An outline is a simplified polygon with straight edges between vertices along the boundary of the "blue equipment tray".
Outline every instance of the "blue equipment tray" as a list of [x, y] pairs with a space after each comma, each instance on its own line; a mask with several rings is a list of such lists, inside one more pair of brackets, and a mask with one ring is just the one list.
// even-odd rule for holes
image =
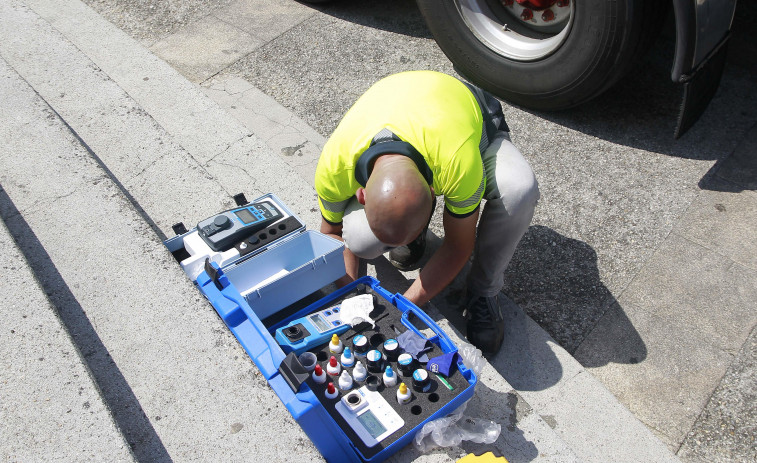
[[[218, 279], [221, 289], [204, 271], [197, 279], [198, 288], [207, 298], [250, 356], [293, 417], [300, 425], [327, 461], [332, 462], [381, 462], [409, 443], [425, 422], [448, 415], [472, 396], [477, 379], [474, 373], [459, 360], [457, 365], [459, 378], [456, 384], [464, 384], [449, 401], [440, 400], [435, 412], [416, 422], [409, 430], [407, 424], [388, 439], [392, 439], [391, 444], [366, 449], [347, 426], [347, 432], [337, 421], [338, 417], [322, 403], [323, 395], [314, 390], [310, 381], [303, 382], [295, 392], [279, 369], [286, 356], [280, 346], [274, 339], [273, 334], [278, 327], [328, 306], [353, 291], [360, 284], [370, 286], [375, 293], [391, 303], [392, 309], [399, 310], [401, 322], [404, 327], [424, 336], [411, 320], [418, 320], [427, 326], [435, 334], [427, 339], [444, 354], [458, 350], [444, 331], [420, 309], [399, 294], [390, 294], [373, 277], [364, 277], [310, 305], [272, 326], [265, 326], [255, 314], [245, 299], [222, 273]], [[439, 392], [445, 391], [440, 387]]]
[[[221, 266], [214, 261], [219, 255], [206, 261], [205, 269], [196, 278], [195, 283], [236, 337], [293, 417], [300, 425], [328, 462], [376, 462], [384, 460], [409, 443], [417, 431], [428, 421], [448, 415], [472, 396], [478, 378], [458, 360], [456, 373], [448, 378], [455, 390], [451, 392], [434, 379], [435, 392], [431, 394], [415, 394], [414, 402], [400, 407], [394, 397], [396, 388], [378, 391], [403, 417], [405, 425], [374, 447], [366, 447], [334, 408], [334, 400], [328, 400], [309, 376], [296, 373], [303, 368], [289, 346], [282, 347], [275, 339], [275, 331], [302, 317], [332, 306], [356, 292], [361, 285], [369, 288], [386, 312], [383, 329], [410, 330], [428, 339], [433, 347], [428, 357], [454, 352], [458, 349], [439, 326], [419, 308], [398, 293], [393, 295], [371, 277], [364, 277], [304, 307], [304, 302], [312, 299], [312, 294], [328, 285], [345, 273], [341, 242], [315, 231], [306, 231], [303, 227], [269, 243], [256, 254], [224, 261]], [[183, 239], [193, 234], [194, 229], [166, 241], [166, 246], [180, 262], [188, 256], [183, 249]], [[296, 218], [276, 196], [269, 194], [257, 199], [273, 200], [290, 217]], [[309, 349], [322, 355], [326, 344]], [[348, 330], [339, 335], [346, 340], [351, 336]], [[405, 380], [410, 388], [410, 377]]]

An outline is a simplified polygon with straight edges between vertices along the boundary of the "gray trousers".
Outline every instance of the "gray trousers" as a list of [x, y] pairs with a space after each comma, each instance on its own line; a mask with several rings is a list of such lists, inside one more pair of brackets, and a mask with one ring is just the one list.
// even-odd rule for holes
[[[507, 133], [499, 131], [482, 155], [487, 181], [484, 197], [486, 201], [479, 221], [471, 271], [467, 279], [468, 291], [477, 296], [494, 296], [500, 291], [504, 283], [504, 273], [514, 253], [516, 246], [528, 228], [540, 195], [536, 178], [528, 163], [517, 148], [512, 144]], [[369, 259], [377, 257], [392, 248], [378, 240], [370, 229], [362, 206], [354, 197], [348, 205], [343, 220], [343, 236], [346, 246], [357, 256]]]

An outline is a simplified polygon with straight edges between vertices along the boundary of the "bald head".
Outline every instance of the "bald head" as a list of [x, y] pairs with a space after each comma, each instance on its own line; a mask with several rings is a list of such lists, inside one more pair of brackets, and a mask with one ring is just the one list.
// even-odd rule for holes
[[403, 155], [387, 154], [377, 158], [365, 189], [365, 211], [370, 227], [379, 240], [389, 245], [396, 246], [408, 244], [422, 232], [432, 212], [432, 195], [429, 187], [413, 160]]

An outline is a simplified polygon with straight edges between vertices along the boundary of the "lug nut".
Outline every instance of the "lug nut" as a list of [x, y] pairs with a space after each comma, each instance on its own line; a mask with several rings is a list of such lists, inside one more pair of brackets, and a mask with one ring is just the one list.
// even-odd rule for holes
[[529, 21], [533, 18], [533, 14], [532, 10], [526, 8], [526, 9], [523, 10], [520, 17], [521, 17], [521, 19], [525, 21]]
[[541, 17], [543, 21], [548, 22], [554, 20], [555, 16], [552, 10], [548, 9], [543, 12]]

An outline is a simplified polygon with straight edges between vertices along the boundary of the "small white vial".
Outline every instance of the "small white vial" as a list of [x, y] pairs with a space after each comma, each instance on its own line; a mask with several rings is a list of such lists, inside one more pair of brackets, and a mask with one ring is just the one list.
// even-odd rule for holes
[[345, 369], [340, 376], [338, 380], [338, 385], [341, 390], [345, 391], [351, 389], [353, 385], [353, 379]]
[[338, 396], [338, 392], [335, 387], [333, 383], [329, 382], [325, 393], [325, 397], [328, 399], [334, 399]]
[[361, 382], [365, 380], [367, 376], [367, 371], [361, 361], [357, 361], [353, 370], [353, 377], [355, 381]]
[[340, 359], [341, 363], [344, 368], [348, 368], [353, 367], [355, 363], [355, 359], [349, 347], [345, 347]]
[[403, 381], [400, 385], [397, 391], [397, 400], [399, 404], [405, 404], [409, 402], [412, 398], [412, 394]]
[[326, 369], [328, 375], [333, 376], [339, 376], [339, 375], [341, 371], [341, 366], [337, 360], [335, 356], [331, 356]]
[[326, 382], [327, 376], [320, 365], [316, 364], [316, 365], [312, 374], [312, 377], [315, 382], [319, 384], [322, 384]]
[[383, 375], [383, 382], [386, 387], [394, 387], [397, 383], [397, 377], [393, 370], [392, 370], [391, 366], [387, 366]]
[[331, 340], [329, 343], [329, 351], [333, 354], [339, 354], [343, 352], [344, 346], [342, 342], [336, 333], [335, 332], [332, 336]]

